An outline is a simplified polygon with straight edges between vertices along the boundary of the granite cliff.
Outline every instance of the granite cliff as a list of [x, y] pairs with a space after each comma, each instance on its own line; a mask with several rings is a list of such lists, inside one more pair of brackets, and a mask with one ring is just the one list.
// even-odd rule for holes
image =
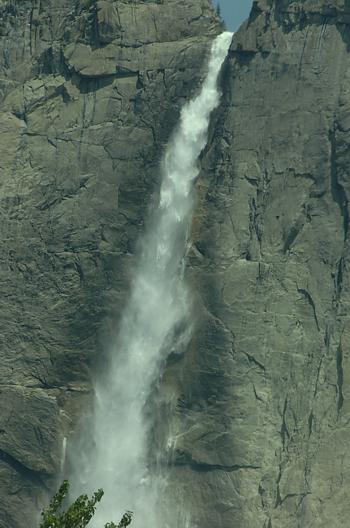
[[25, 528], [56, 485], [61, 463], [63, 438], [73, 430], [90, 394], [90, 368], [95, 369], [103, 360], [103, 345], [113, 333], [128, 287], [128, 275], [138, 234], [142, 231], [145, 214], [157, 192], [159, 159], [170, 133], [176, 124], [182, 104], [200, 85], [211, 41], [222, 29], [209, 0], [126, 1], [110, 2], [105, 1], [19, 0], [0, 3], [1, 185], [1, 268], [0, 469], [0, 528]]
[[198, 185], [198, 206], [193, 228], [193, 250], [190, 257], [189, 276], [195, 285], [202, 311], [201, 329], [184, 361], [179, 390], [183, 396], [180, 426], [189, 432], [184, 435], [178, 458], [183, 464], [180, 479], [188, 478], [193, 503], [208, 505], [199, 516], [199, 525], [250, 528], [321, 528], [346, 526], [349, 518], [349, 375], [349, 193], [350, 93], [349, 89], [350, 3], [345, 1], [261, 1], [254, 3], [250, 18], [235, 35], [223, 80], [224, 100], [212, 126], [212, 138], [203, 158], [203, 173]]
[[[196, 304], [196, 330], [188, 351], [181, 358], [171, 358], [164, 374], [160, 394], [171, 394], [166, 408], [156, 410], [155, 442], [162, 436], [166, 415], [177, 438], [170, 471], [174, 486], [180, 485], [195, 523], [202, 528], [343, 528], [350, 517], [348, 445], [350, 441], [348, 397], [349, 359], [349, 229], [350, 57], [350, 5], [348, 0], [255, 0], [250, 18], [235, 35], [222, 76], [223, 101], [212, 120], [210, 140], [201, 160], [202, 171], [196, 187], [197, 200], [186, 272]], [[90, 398], [90, 372], [103, 363], [104, 344], [111, 338], [126, 297], [136, 241], [143, 228], [147, 210], [156, 200], [160, 155], [177, 121], [181, 104], [199, 89], [210, 42], [222, 29], [209, 0], [118, 1], [14, 0], [0, 2], [1, 254], [0, 444], [0, 528], [25, 528], [55, 484], [60, 471], [63, 438], [70, 435]]]

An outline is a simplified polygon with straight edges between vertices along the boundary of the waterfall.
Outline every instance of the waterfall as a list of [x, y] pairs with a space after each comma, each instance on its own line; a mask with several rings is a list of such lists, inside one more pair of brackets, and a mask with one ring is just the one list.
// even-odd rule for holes
[[140, 252], [137, 265], [134, 271], [129, 299], [124, 309], [116, 341], [112, 350], [108, 370], [95, 385], [95, 403], [93, 425], [91, 433], [93, 447], [86, 451], [82, 448], [75, 450], [74, 473], [71, 479], [74, 493], [82, 493], [102, 487], [106, 493], [97, 510], [93, 525], [100, 528], [108, 521], [118, 521], [126, 509], [134, 511], [133, 528], [151, 528], [161, 525], [157, 519], [157, 484], [148, 463], [148, 441], [152, 425], [150, 418], [145, 416], [145, 407], [161, 375], [165, 360], [171, 351], [185, 345], [189, 335], [190, 305], [183, 277], [184, 258], [193, 205], [192, 184], [199, 173], [198, 158], [206, 144], [210, 114], [219, 105], [220, 95], [217, 85], [218, 76], [233, 35], [226, 32], [216, 38], [212, 45], [207, 75], [199, 95], [183, 107], [178, 127], [168, 145], [161, 165], [162, 179], [159, 204], [140, 243]]

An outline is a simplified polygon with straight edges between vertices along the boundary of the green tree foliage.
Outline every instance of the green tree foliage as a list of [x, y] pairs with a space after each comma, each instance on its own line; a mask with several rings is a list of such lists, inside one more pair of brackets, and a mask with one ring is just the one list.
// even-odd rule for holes
[[[79, 496], [65, 511], [63, 508], [63, 503], [68, 494], [69, 488], [69, 481], [64, 481], [58, 491], [51, 500], [49, 506], [41, 515], [42, 520], [39, 528], [85, 528], [92, 518], [96, 510], [96, 506], [102, 499], [104, 493], [101, 488], [90, 498], [85, 494]], [[111, 522], [106, 524], [104, 528], [124, 528], [130, 525], [132, 520], [132, 512], [126, 512], [118, 524]]]

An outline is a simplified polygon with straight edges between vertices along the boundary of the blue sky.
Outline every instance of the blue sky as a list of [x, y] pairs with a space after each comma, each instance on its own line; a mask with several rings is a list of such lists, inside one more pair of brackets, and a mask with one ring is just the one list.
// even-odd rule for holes
[[215, 5], [220, 4], [222, 17], [223, 17], [229, 30], [236, 31], [240, 25], [249, 15], [253, 0], [214, 0]]

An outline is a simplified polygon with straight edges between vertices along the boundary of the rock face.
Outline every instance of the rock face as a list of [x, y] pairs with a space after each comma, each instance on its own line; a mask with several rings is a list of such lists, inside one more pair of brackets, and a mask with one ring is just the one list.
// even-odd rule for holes
[[[349, 181], [350, 161], [350, 5], [348, 0], [255, 0], [250, 18], [235, 35], [223, 76], [223, 102], [213, 118], [209, 144], [202, 158], [187, 273], [196, 304], [196, 330], [189, 351], [167, 365], [161, 389], [167, 395], [171, 386], [171, 427], [177, 440], [171, 467], [172, 483], [183, 489], [184, 508], [192, 513], [193, 524], [202, 528], [344, 528], [350, 517], [349, 396], [350, 368]], [[129, 269], [148, 206], [152, 207], [158, 183], [158, 164], [162, 149], [176, 123], [182, 102], [193, 94], [200, 82], [210, 39], [221, 30], [209, 0], [120, 1], [16, 0], [0, 3], [1, 232], [0, 473], [0, 528], [25, 528], [60, 473], [63, 437], [71, 432], [90, 394], [89, 372], [103, 362], [103, 341], [112, 335], [128, 289]], [[157, 428], [161, 437], [162, 412]]]
[[63, 439], [74, 426], [90, 390], [89, 371], [103, 361], [101, 341], [112, 335], [128, 288], [128, 271], [132, 262], [135, 242], [159, 180], [158, 165], [163, 148], [178, 118], [180, 105], [199, 87], [210, 43], [221, 27], [209, 0], [124, 1], [62, 0], [13, 0], [0, 3], [0, 132], [1, 136], [0, 179], [1, 224], [0, 263], [1, 364], [0, 373], [0, 528], [24, 528], [35, 525], [35, 516], [46, 495], [56, 486], [61, 464]]
[[269, 1], [255, 2], [249, 19], [234, 37], [223, 80], [224, 100], [212, 126], [212, 137], [203, 159], [203, 171], [197, 187], [198, 201], [193, 228], [193, 244], [188, 273], [197, 294], [198, 331], [180, 371], [173, 373], [179, 396], [178, 437], [174, 471], [178, 479], [188, 483], [187, 495], [198, 508], [195, 518], [198, 526], [228, 528], [339, 528], [347, 525], [350, 514], [349, 493], [350, 479], [350, 418], [349, 233], [350, 164], [350, 4], [346, 1]]

